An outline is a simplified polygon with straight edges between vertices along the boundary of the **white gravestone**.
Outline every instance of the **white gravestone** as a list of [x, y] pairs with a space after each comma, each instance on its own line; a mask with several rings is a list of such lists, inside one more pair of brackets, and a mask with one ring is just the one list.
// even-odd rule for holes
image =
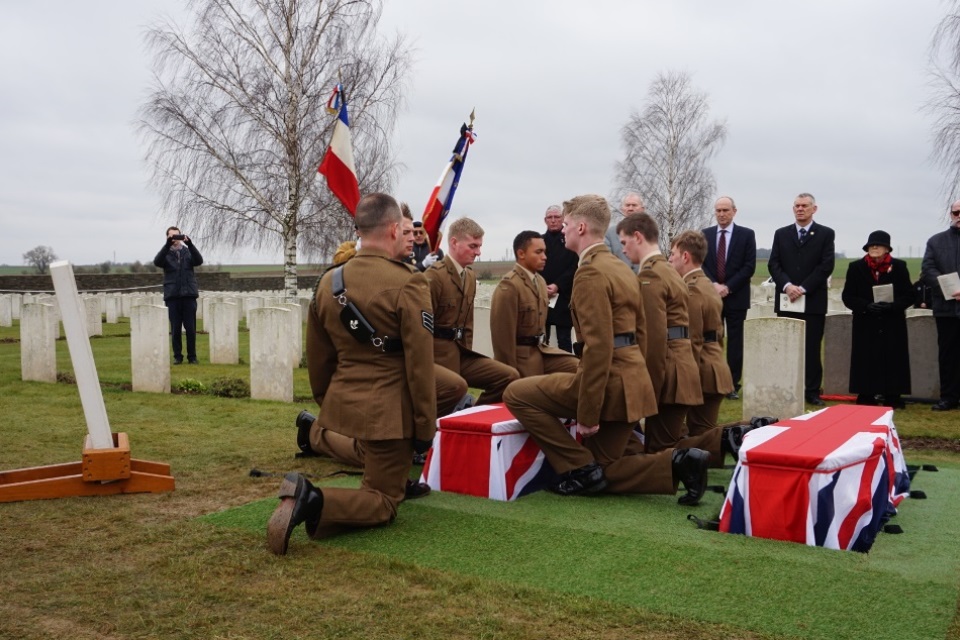
[[119, 301], [119, 297], [115, 295], [109, 295], [104, 300], [104, 304], [106, 320], [106, 323], [111, 324], [115, 324], [118, 322], [120, 302]]
[[749, 419], [755, 416], [771, 416], [779, 418], [791, 418], [804, 414], [804, 351], [805, 321], [789, 318], [758, 318], [744, 321], [743, 400], [743, 419]]
[[16, 320], [21, 319], [21, 309], [24, 302], [24, 297], [26, 297], [21, 294], [11, 294], [12, 308], [12, 318]]
[[114, 445], [89, 338], [86, 334], [83, 320], [85, 313], [78, 294], [72, 268], [68, 261], [56, 261], [49, 266], [57, 298], [73, 367], [87, 426], [89, 447], [95, 449], [113, 449]]
[[293, 373], [291, 359], [289, 310], [277, 308], [265, 307], [250, 310], [248, 314], [250, 321], [250, 374], [251, 398], [293, 402]]
[[825, 318], [823, 369], [823, 391], [825, 395], [847, 395], [849, 391], [849, 383], [852, 335], [852, 314], [828, 314]]
[[239, 320], [238, 304], [215, 302], [209, 305], [205, 323], [210, 325], [208, 330], [209, 360], [211, 364], [239, 364], [238, 326]]
[[910, 315], [906, 318], [911, 378], [911, 397], [918, 398], [936, 400], [940, 399], [939, 356], [938, 341], [935, 317], [930, 313], [917, 315]]
[[291, 351], [291, 364], [293, 368], [299, 368], [303, 352], [303, 325], [301, 321], [301, 309], [299, 304], [293, 303], [279, 303], [274, 306], [286, 309], [290, 311], [291, 333], [290, 347]]
[[88, 337], [103, 336], [101, 307], [100, 302], [97, 298], [87, 298], [83, 300], [85, 311], [85, 317]]
[[32, 303], [22, 305], [20, 324], [21, 376], [24, 381], [35, 381], [55, 383], [57, 381], [55, 337], [54, 333], [55, 319], [52, 305]]
[[13, 322], [13, 305], [11, 296], [7, 295], [0, 295], [0, 327], [12, 327]]
[[161, 393], [169, 393], [171, 388], [167, 311], [165, 307], [141, 304], [132, 309], [130, 321], [131, 331], [131, 366], [133, 391]]

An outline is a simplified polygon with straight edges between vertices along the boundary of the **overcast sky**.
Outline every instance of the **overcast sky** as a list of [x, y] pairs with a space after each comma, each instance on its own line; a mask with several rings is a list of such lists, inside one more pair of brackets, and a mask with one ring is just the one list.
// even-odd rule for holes
[[[727, 121], [728, 140], [712, 163], [720, 195], [733, 195], [739, 210], [736, 222], [755, 229], [760, 247], [769, 247], [775, 229], [792, 221], [792, 200], [802, 190], [815, 194], [819, 207], [815, 220], [837, 230], [837, 249], [857, 257], [870, 231], [881, 228], [892, 234], [895, 256], [921, 255], [927, 237], [946, 227], [940, 173], [931, 162], [931, 117], [921, 110], [929, 95], [928, 47], [932, 32], [949, 5], [934, 1], [854, 0], [793, 3], [739, 0], [708, 2], [523, 0], [464, 3], [433, 0], [388, 0], [381, 25], [385, 33], [404, 32], [415, 48], [415, 62], [394, 142], [403, 172], [395, 193], [420, 212], [467, 115], [476, 106], [478, 140], [471, 150], [450, 219], [467, 214], [487, 229], [483, 259], [503, 259], [514, 235], [524, 228], [542, 230], [545, 207], [581, 193], [612, 193], [615, 162], [622, 156], [619, 133], [631, 112], [642, 108], [650, 83], [659, 71], [689, 71], [696, 88], [708, 93], [712, 118]], [[143, 28], [163, 12], [182, 21], [186, 13], [178, 0], [6, 0], [0, 25], [0, 213], [3, 224], [0, 264], [21, 265], [23, 252], [42, 244], [76, 264], [152, 260], [175, 213], [161, 211], [158, 196], [148, 188], [143, 146], [132, 126], [150, 83], [150, 63], [143, 46]], [[206, 245], [196, 240], [208, 263], [282, 263], [281, 252], [259, 254]]]

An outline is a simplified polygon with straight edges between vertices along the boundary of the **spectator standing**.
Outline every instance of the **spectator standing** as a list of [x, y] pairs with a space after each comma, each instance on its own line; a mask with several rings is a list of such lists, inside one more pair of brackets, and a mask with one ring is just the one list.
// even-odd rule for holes
[[743, 354], [743, 324], [751, 304], [751, 281], [756, 269], [756, 242], [754, 230], [733, 223], [737, 210], [733, 198], [725, 196], [717, 199], [715, 206], [716, 225], [702, 230], [707, 242], [707, 255], [702, 268], [722, 300], [722, 318], [726, 326], [726, 360], [730, 370], [734, 388], [726, 397], [733, 400], [738, 399], [741, 385]]
[[194, 268], [203, 264], [202, 256], [189, 237], [181, 233], [180, 229], [173, 225], [166, 230], [166, 242], [153, 261], [154, 265], [164, 271], [163, 289], [164, 301], [168, 309], [168, 315], [171, 327], [171, 338], [175, 365], [183, 364], [182, 333], [186, 332], [187, 356], [189, 364], [199, 364], [196, 351], [196, 322], [197, 300], [199, 293]]
[[555, 330], [558, 348], [572, 353], [572, 341], [571, 337], [572, 323], [569, 307], [573, 281], [578, 261], [578, 255], [566, 248], [562, 232], [563, 222], [562, 211], [560, 205], [551, 205], [547, 210], [544, 218], [547, 228], [542, 237], [545, 243], [547, 261], [541, 273], [547, 285], [547, 294], [550, 299], [555, 297], [555, 301], [548, 308], [544, 342], [549, 345], [552, 326]]
[[960, 199], [950, 206], [950, 225], [948, 229], [933, 236], [927, 241], [921, 269], [924, 282], [932, 291], [932, 308], [937, 327], [940, 386], [940, 401], [931, 407], [935, 412], [956, 409], [960, 404], [960, 291], [954, 292], [952, 296], [945, 297], [938, 282], [937, 276], [960, 272]]
[[[892, 249], [890, 235], [883, 230], [871, 232], [863, 248], [867, 253], [863, 259], [851, 262], [848, 267], [842, 297], [844, 304], [853, 312], [849, 391], [857, 394], [857, 404], [890, 406], [896, 408], [904, 408], [901, 396], [911, 392], [910, 368], [905, 310], [914, 304], [914, 293], [906, 263], [891, 256]], [[874, 287], [892, 285], [892, 301], [875, 301]]]

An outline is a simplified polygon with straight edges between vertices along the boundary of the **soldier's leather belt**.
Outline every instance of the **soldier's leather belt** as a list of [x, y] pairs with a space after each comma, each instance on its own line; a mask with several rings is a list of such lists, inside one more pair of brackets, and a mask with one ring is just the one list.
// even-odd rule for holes
[[705, 331], [703, 334], [704, 343], [711, 343], [718, 342], [717, 331], [713, 330], [714, 331]]
[[403, 344], [401, 338], [387, 338], [383, 338], [383, 342], [381, 348], [383, 352], [388, 353], [403, 352]]
[[[636, 338], [635, 333], [631, 332], [629, 333], [615, 334], [613, 344], [615, 349], [631, 346], [636, 344]], [[574, 354], [578, 357], [582, 357], [583, 346], [583, 342], [574, 342], [573, 345]]]
[[516, 346], [536, 346], [540, 344], [542, 340], [543, 334], [535, 336], [516, 337]]
[[667, 340], [681, 339], [685, 339], [689, 337], [688, 330], [688, 326], [675, 326], [673, 327], [669, 327], [667, 331]]
[[462, 327], [447, 328], [439, 327], [434, 327], [434, 337], [447, 340], [461, 340], [464, 335], [464, 328]]

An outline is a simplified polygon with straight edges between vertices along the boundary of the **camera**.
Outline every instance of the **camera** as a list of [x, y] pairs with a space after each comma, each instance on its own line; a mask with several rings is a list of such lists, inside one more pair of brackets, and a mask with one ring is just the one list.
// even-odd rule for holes
[[172, 239], [177, 240], [181, 240], [181, 241], [185, 239], [185, 235], [183, 234], [175, 234], [171, 236]]

